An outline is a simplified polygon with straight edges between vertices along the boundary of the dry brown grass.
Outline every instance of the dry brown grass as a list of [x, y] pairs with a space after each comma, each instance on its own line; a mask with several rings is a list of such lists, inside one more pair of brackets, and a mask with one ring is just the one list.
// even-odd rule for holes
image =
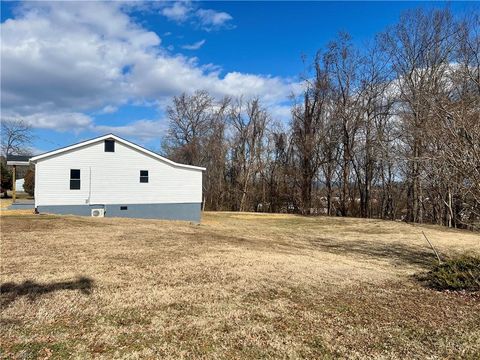
[[411, 276], [426, 267], [435, 258], [421, 234], [423, 229], [443, 256], [480, 250], [479, 234], [431, 227], [415, 227], [401, 223], [372, 220], [224, 213], [205, 213], [201, 225], [151, 220], [41, 216], [1, 216], [1, 281], [2, 285], [1, 350], [5, 358], [168, 358], [173, 359], [212, 358], [229, 359], [252, 358], [476, 358], [480, 357], [480, 300], [477, 296], [438, 292], [422, 288]]

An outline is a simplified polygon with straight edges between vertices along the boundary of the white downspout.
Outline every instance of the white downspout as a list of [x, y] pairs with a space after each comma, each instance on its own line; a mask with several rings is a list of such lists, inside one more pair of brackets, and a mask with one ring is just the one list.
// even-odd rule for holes
[[91, 203], [91, 167], [89, 167], [89, 191], [88, 195], [87, 204], [90, 205]]

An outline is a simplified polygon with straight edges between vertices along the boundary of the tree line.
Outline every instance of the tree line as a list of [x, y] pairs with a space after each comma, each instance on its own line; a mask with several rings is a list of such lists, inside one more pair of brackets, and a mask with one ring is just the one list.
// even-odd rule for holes
[[228, 97], [218, 100], [205, 91], [175, 96], [167, 110], [169, 127], [162, 144], [163, 154], [179, 162], [207, 167], [204, 177], [204, 207], [209, 210], [280, 212], [400, 219], [411, 222], [442, 224], [451, 227], [480, 228], [480, 15], [476, 14], [463, 19], [454, 18], [448, 9], [407, 11], [397, 23], [376, 36], [368, 45], [360, 47], [354, 44], [349, 34], [341, 33], [311, 59], [302, 76], [302, 92], [291, 96], [291, 119], [287, 124], [274, 118], [268, 108], [259, 98]]

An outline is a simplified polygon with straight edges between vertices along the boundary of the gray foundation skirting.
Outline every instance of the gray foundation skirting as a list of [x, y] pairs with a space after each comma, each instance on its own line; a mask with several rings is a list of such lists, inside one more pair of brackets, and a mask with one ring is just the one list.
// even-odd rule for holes
[[39, 213], [63, 214], [68, 215], [91, 216], [91, 209], [105, 209], [105, 217], [120, 217], [135, 218], [154, 219], [177, 220], [190, 221], [199, 223], [201, 216], [201, 203], [166, 203], [162, 204], [109, 204], [87, 205], [38, 205], [37, 209]]
[[27, 210], [32, 209], [32, 211], [35, 207], [33, 203], [32, 204], [24, 203], [26, 204], [20, 203], [15, 203], [8, 206], [7, 210]]

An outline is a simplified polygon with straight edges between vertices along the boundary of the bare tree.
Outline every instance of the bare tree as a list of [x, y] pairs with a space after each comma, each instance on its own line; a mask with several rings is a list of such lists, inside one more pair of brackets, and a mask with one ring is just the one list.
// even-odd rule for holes
[[455, 28], [450, 12], [446, 10], [434, 10], [427, 12], [423, 10], [417, 10], [404, 13], [398, 24], [383, 35], [383, 45], [392, 59], [392, 66], [396, 74], [398, 97], [397, 110], [401, 120], [406, 152], [405, 159], [409, 162], [406, 173], [408, 186], [408, 208], [407, 217], [409, 221], [423, 222], [424, 198], [422, 181], [426, 176], [424, 165], [428, 158], [426, 151], [429, 125], [432, 119], [432, 108], [430, 101], [435, 94], [444, 90], [447, 72], [453, 56]]
[[226, 170], [227, 154], [228, 148], [225, 140], [226, 134], [227, 120], [230, 102], [230, 98], [225, 98], [220, 101], [213, 104], [212, 115], [210, 122], [210, 131], [205, 141], [201, 165], [209, 169], [204, 173], [205, 205], [210, 210], [222, 210], [227, 199], [226, 192]]
[[360, 104], [361, 98], [356, 91], [359, 87], [357, 70], [360, 64], [360, 57], [357, 49], [354, 48], [349, 34], [345, 33], [340, 33], [337, 39], [333, 41], [329, 44], [328, 51], [326, 55], [327, 61], [331, 64], [330, 69], [331, 75], [334, 106], [333, 116], [339, 120], [342, 138], [341, 143], [341, 156], [340, 167], [341, 175], [340, 180], [341, 184], [340, 199], [340, 212], [343, 217], [349, 215], [349, 211], [348, 200], [353, 207], [355, 200], [351, 190], [351, 169], [353, 157], [353, 151], [359, 128], [361, 117]]
[[379, 165], [381, 158], [383, 145], [381, 141], [385, 139], [383, 132], [386, 128], [384, 123], [389, 122], [392, 100], [387, 94], [387, 90], [390, 86], [388, 60], [378, 48], [378, 44], [374, 43], [361, 59], [359, 66], [359, 75], [358, 88], [355, 96], [358, 97], [356, 113], [359, 114], [359, 118], [356, 143], [352, 153], [352, 164], [359, 194], [360, 213], [361, 217], [372, 217], [372, 189], [379, 179]]
[[2, 120], [1, 125], [1, 140], [2, 154], [5, 156], [12, 154], [28, 154], [31, 152], [28, 148], [31, 144], [33, 138], [31, 126], [28, 123], [21, 119], [14, 119], [12, 120]]
[[318, 171], [324, 160], [321, 151], [321, 146], [326, 129], [331, 109], [329, 106], [330, 97], [330, 81], [324, 60], [319, 53], [315, 59], [314, 68], [314, 74], [313, 81], [307, 78], [304, 82], [304, 89], [302, 99], [302, 103], [294, 105], [292, 109], [292, 143], [295, 159], [298, 163], [298, 178], [297, 185], [300, 190], [300, 197], [301, 212], [304, 214], [309, 214], [312, 207], [312, 192], [315, 180], [317, 179]]
[[211, 122], [214, 117], [212, 113], [214, 99], [205, 91], [196, 91], [191, 97], [185, 93], [174, 97], [172, 105], [167, 107], [167, 112], [170, 122], [164, 146], [167, 153], [177, 160], [190, 165], [200, 165], [203, 160], [204, 153], [202, 150], [203, 143], [211, 131]]
[[456, 47], [455, 62], [449, 64], [446, 80], [443, 90], [430, 97], [429, 102], [432, 107], [434, 121], [430, 133], [432, 141], [430, 155], [431, 160], [430, 166], [434, 175], [435, 183], [433, 187], [438, 199], [436, 222], [450, 226], [465, 225], [470, 226], [480, 214], [480, 78], [480, 21], [478, 16], [460, 23], [454, 41]]
[[289, 135], [282, 124], [276, 123], [269, 131], [267, 140], [265, 174], [265, 179], [267, 187], [266, 192], [268, 194], [266, 197], [268, 204], [267, 210], [273, 212], [288, 211], [288, 204], [293, 203], [293, 196], [290, 190], [292, 187], [291, 181], [292, 177], [291, 164], [289, 153], [290, 144], [289, 143]]
[[192, 165], [208, 167], [208, 171], [204, 175], [204, 205], [211, 209], [221, 209], [224, 195], [225, 166], [227, 149], [224, 141], [225, 137], [226, 120], [230, 99], [226, 98], [217, 101], [205, 91], [198, 91], [191, 95], [183, 94], [173, 98], [172, 104], [166, 109], [170, 120], [168, 131], [164, 144], [164, 150], [169, 156], [177, 161]]
[[231, 153], [232, 167], [235, 179], [237, 193], [240, 195], [239, 206], [239, 211], [245, 211], [247, 208], [247, 199], [249, 192], [262, 165], [262, 152], [264, 148], [265, 133], [269, 118], [268, 114], [265, 109], [261, 106], [259, 99], [256, 98], [245, 102], [241, 97], [232, 104], [230, 111], [229, 119], [231, 127], [231, 136], [230, 143], [232, 148]]

